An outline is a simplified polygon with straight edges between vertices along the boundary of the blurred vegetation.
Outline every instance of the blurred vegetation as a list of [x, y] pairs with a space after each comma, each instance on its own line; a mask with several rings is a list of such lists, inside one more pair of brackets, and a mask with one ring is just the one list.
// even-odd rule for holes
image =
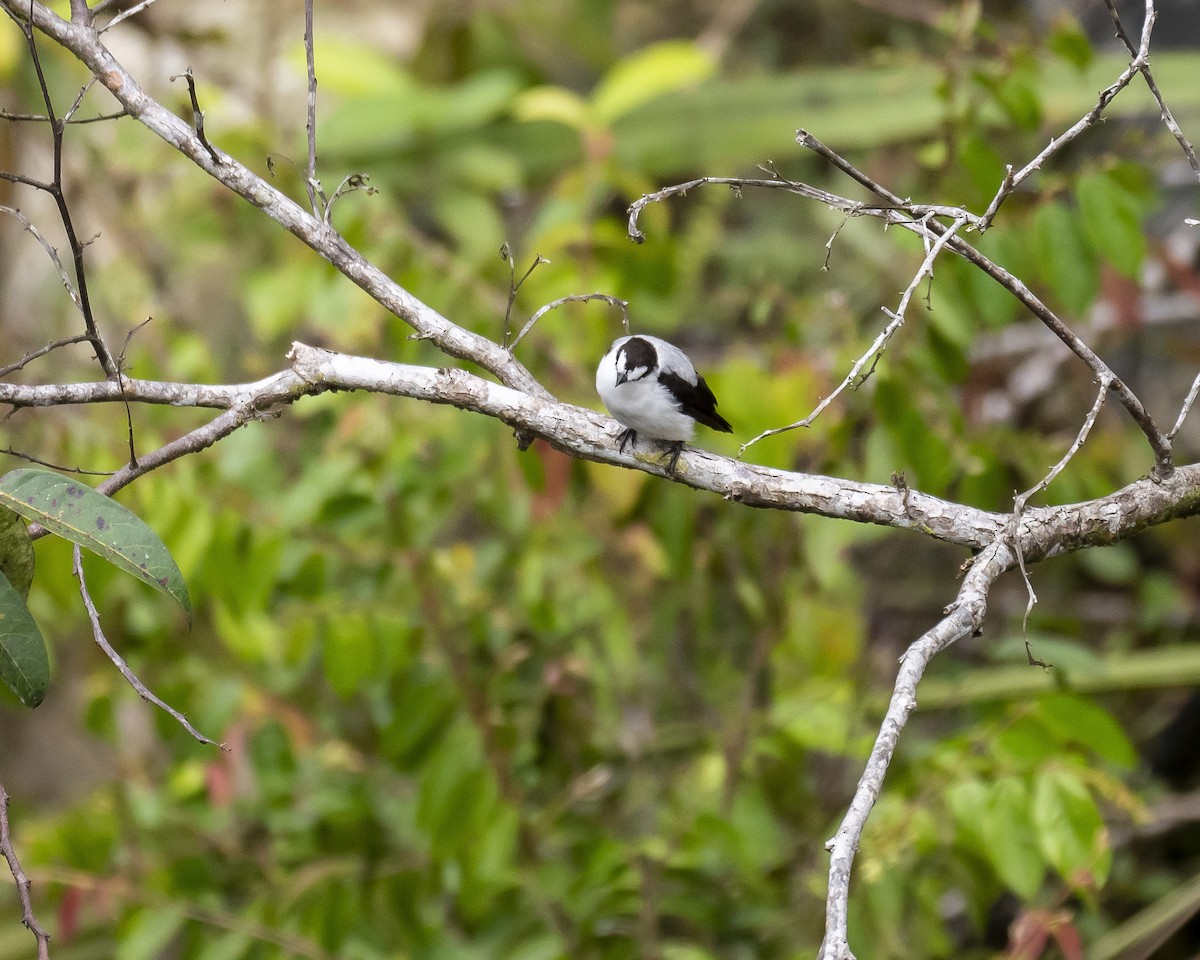
[[[182, 567], [196, 608], [191, 632], [162, 598], [97, 562], [87, 569], [109, 636], [145, 682], [231, 751], [206, 750], [137, 698], [92, 644], [63, 542], [40, 540], [30, 605], [55, 649], [56, 681], [37, 713], [0, 703], [0, 777], [12, 794], [15, 838], [58, 958], [272, 958], [723, 959], [812, 957], [822, 937], [826, 852], [880, 720], [898, 656], [952, 596], [962, 551], [847, 523], [744, 509], [641, 474], [567, 460], [539, 443], [522, 455], [500, 423], [410, 402], [340, 395], [311, 400], [138, 482], [120, 498], [161, 535]], [[375, 263], [454, 321], [499, 339], [508, 291], [505, 240], [523, 266], [546, 257], [517, 295], [516, 320], [561, 295], [599, 291], [628, 299], [638, 328], [669, 335], [695, 355], [738, 433], [700, 439], [717, 452], [807, 412], [863, 351], [921, 259], [917, 241], [791, 198], [706, 187], [646, 210], [642, 247], [625, 238], [625, 207], [643, 193], [699, 175], [753, 175], [759, 163], [839, 193], [859, 194], [791, 141], [797, 126], [809, 129], [901, 194], [983, 210], [1009, 162], [1021, 164], [1088, 107], [1122, 67], [1065, 16], [1040, 29], [1005, 7], [939, 3], [926, 23], [843, 3], [714, 5], [616, 0], [515, 1], [484, 5], [318, 4], [319, 144], [325, 190], [361, 171], [379, 191], [338, 200], [335, 225]], [[937, 660], [858, 854], [851, 941], [861, 958], [994, 956], [1016, 911], [1075, 928], [1095, 956], [1118, 956], [1134, 919], [1155, 929], [1200, 861], [1195, 828], [1148, 830], [1168, 789], [1193, 786], [1187, 758], [1170, 768], [1170, 718], [1199, 680], [1194, 523], [1180, 523], [1107, 550], [1039, 565], [1029, 636], [1054, 673], [1024, 667], [1022, 583], [998, 587], [987, 633]], [[70, 193], [89, 245], [93, 299], [111, 341], [153, 315], [129, 346], [127, 372], [140, 377], [230, 382], [276, 371], [292, 338], [409, 362], [443, 361], [326, 264], [127, 120], [69, 132]], [[765, 440], [749, 456], [771, 465], [911, 486], [999, 510], [1062, 455], [1091, 401], [1093, 385], [1072, 365], [1046, 394], [999, 421], [981, 416], [980, 337], [1024, 321], [1014, 302], [982, 276], [943, 258], [930, 292], [863, 389], [847, 394], [808, 431]], [[1138, 277], [1151, 250], [1143, 226], [1162, 202], [1158, 173], [1178, 150], [1132, 87], [1107, 124], [1045, 169], [1034, 189], [1011, 199], [980, 245], [1076, 323]], [[187, 111], [165, 76], [193, 64], [211, 138], [302, 201], [303, 81], [300, 4], [263, 3], [257, 16], [164, 0], [108, 35], [153, 91]], [[549, 313], [520, 348], [523, 360], [557, 396], [594, 406], [592, 368], [620, 325], [607, 307], [587, 303]], [[111, 470], [125, 458], [124, 412], [116, 408], [21, 412], [4, 423], [4, 443], [59, 463]], [[7, 360], [77, 323], [41, 250], [15, 231], [0, 316]], [[1048, 497], [1056, 503], [1100, 495], [1146, 472], [1150, 453], [1120, 415], [1110, 411]], [[0, 23], [0, 88], [7, 108], [38, 110], [37, 84], [14, 27]], [[1200, 128], [1195, 54], [1155, 56], [1155, 75], [1186, 130]], [[202, 421], [191, 411], [133, 410], [139, 450], [148, 450]], [[3, 163], [46, 163], [45, 130], [0, 126]], [[0, 958], [31, 955], [10, 885], [0, 883]], [[96, 375], [83, 356], [59, 351], [19, 375], [55, 381]], [[64, 104], [83, 74], [45, 43], [41, 55]], [[1135, 371], [1149, 333], [1124, 330], [1102, 345]], [[1186, 928], [1160, 956], [1190, 956]], [[0, 183], [0, 201], [38, 204]]]

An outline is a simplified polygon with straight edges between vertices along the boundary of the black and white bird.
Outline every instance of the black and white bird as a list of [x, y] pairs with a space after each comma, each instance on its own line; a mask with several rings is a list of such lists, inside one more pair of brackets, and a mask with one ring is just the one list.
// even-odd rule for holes
[[653, 336], [637, 335], [618, 338], [600, 361], [596, 375], [596, 389], [610, 414], [627, 428], [618, 436], [619, 450], [623, 451], [628, 442], [636, 443], [638, 436], [667, 442], [674, 447], [667, 469], [673, 473], [684, 443], [692, 438], [697, 422], [721, 432], [732, 432], [732, 426], [716, 411], [717, 401], [712, 391], [686, 354], [669, 342]]

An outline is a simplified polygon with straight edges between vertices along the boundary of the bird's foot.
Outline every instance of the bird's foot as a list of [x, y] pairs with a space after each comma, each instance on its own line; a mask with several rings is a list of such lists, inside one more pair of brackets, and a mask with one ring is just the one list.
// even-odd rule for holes
[[617, 435], [616, 439], [618, 446], [618, 452], [623, 453], [625, 448], [628, 443], [632, 443], [636, 446], [637, 435], [636, 431], [631, 428], [627, 428]]
[[674, 476], [676, 466], [679, 458], [684, 447], [684, 441], [675, 441], [667, 444], [673, 449], [666, 467], [667, 473]]

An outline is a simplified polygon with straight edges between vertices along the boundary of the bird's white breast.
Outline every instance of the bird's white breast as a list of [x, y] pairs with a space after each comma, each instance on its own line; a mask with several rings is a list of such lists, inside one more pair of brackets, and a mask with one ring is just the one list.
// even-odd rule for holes
[[603, 359], [597, 369], [596, 380], [597, 392], [613, 417], [643, 437], [668, 441], [689, 441], [694, 435], [695, 421], [681, 411], [669, 391], [652, 376], [617, 384], [616, 379], [615, 351], [611, 351]]

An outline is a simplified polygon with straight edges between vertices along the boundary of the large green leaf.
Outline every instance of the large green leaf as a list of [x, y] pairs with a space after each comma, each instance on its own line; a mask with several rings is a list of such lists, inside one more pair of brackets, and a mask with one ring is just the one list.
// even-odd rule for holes
[[1035, 784], [1032, 812], [1038, 844], [1044, 856], [1072, 887], [1099, 886], [1104, 883], [1111, 865], [1112, 854], [1103, 820], [1086, 785], [1080, 777], [1070, 771], [1052, 769], [1041, 772]]
[[1040, 206], [1033, 217], [1033, 238], [1038, 254], [1038, 269], [1042, 278], [1052, 289], [1054, 298], [1076, 317], [1081, 316], [1094, 300], [1099, 290], [1099, 270], [1095, 255], [1087, 243], [1077, 214], [1055, 200]]
[[34, 708], [43, 700], [49, 681], [49, 661], [43, 638], [21, 595], [0, 572], [0, 678], [13, 691], [23, 704]]
[[998, 877], [1011, 889], [1024, 899], [1031, 899], [1040, 889], [1047, 865], [1039, 852], [1036, 834], [1032, 822], [1028, 789], [1022, 781], [1014, 777], [1004, 777], [990, 785], [988, 806], [979, 812], [981, 831], [986, 842], [986, 853]]
[[32, 545], [29, 539], [25, 523], [17, 513], [0, 506], [0, 574], [3, 574], [22, 597], [27, 597], [32, 582], [35, 561]]
[[594, 91], [593, 102], [596, 113], [607, 124], [629, 113], [637, 107], [666, 93], [694, 86], [713, 74], [716, 65], [713, 56], [691, 41], [670, 40], [654, 44], [623, 59], [613, 67]]
[[164, 954], [168, 945], [177, 937], [187, 919], [184, 909], [174, 904], [141, 909], [127, 926], [114, 955], [117, 960], [151, 960]]
[[166, 547], [151, 528], [129, 510], [85, 484], [46, 470], [27, 468], [13, 471], [0, 478], [0, 504], [30, 520], [38, 522], [55, 534], [87, 549], [176, 600], [191, 620], [191, 602], [182, 575]]
[[1137, 762], [1137, 752], [1114, 717], [1098, 704], [1072, 693], [1060, 692], [1043, 697], [1037, 705], [1038, 714], [1047, 727], [1062, 740], [1077, 743], [1089, 749], [1098, 756], [1126, 769], [1133, 769]]
[[1095, 172], [1080, 179], [1075, 188], [1084, 232], [1091, 245], [1126, 277], [1134, 278], [1138, 276], [1146, 251], [1147, 243], [1137, 198], [1115, 178], [1106, 172]]

